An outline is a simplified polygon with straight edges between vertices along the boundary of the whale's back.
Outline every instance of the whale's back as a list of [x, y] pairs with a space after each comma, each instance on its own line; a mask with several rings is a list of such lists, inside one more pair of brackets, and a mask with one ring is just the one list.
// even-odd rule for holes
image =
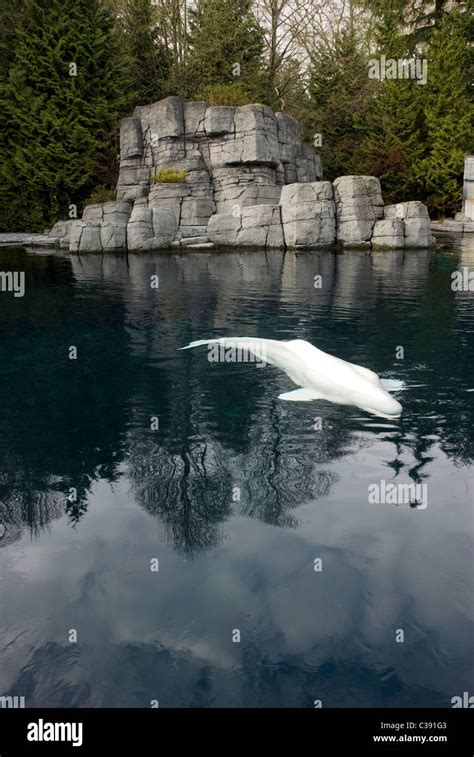
[[347, 382], [356, 381], [359, 377], [369, 382], [375, 386], [381, 387], [380, 380], [377, 374], [368, 369], [342, 359], [320, 350], [304, 340], [299, 339], [288, 341], [285, 345], [297, 356], [306, 363], [308, 369], [316, 371], [319, 376], [326, 374], [331, 379], [335, 381]]

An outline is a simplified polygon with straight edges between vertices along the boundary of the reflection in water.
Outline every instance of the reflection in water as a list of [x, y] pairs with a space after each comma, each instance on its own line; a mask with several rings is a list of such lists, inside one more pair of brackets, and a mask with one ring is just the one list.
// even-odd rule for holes
[[[0, 690], [24, 696], [32, 703], [56, 706], [145, 706], [156, 694], [157, 679], [165, 706], [310, 706], [317, 693], [336, 706], [445, 706], [469, 673], [467, 647], [468, 469], [473, 460], [472, 387], [472, 293], [451, 291], [450, 273], [474, 260], [466, 248], [453, 252], [253, 253], [48, 256], [2, 251], [4, 269], [26, 271], [26, 298], [0, 301], [0, 393], [0, 480], [0, 566], [5, 597], [0, 598]], [[236, 333], [277, 339], [304, 338], [321, 349], [405, 383], [403, 417], [395, 423], [323, 401], [287, 406], [275, 397], [293, 387], [279, 371], [250, 364], [220, 365], [177, 350], [191, 340]], [[423, 514], [382, 505], [376, 509], [367, 503], [367, 484], [380, 480], [429, 484], [430, 505]], [[407, 627], [406, 655], [386, 642], [395, 627]], [[64, 628], [81, 628], [80, 645], [68, 646]], [[241, 646], [229, 643], [231, 628], [244, 628]], [[148, 568], [152, 557], [160, 556], [159, 584]], [[316, 585], [313, 563], [318, 556], [326, 566]], [[70, 345], [78, 347], [78, 361], [67, 358]], [[159, 290], [149, 286], [153, 274], [159, 275]], [[317, 274], [322, 275], [322, 289], [313, 286]], [[158, 417], [159, 431], [151, 430], [151, 419]], [[395, 358], [398, 346], [403, 346], [404, 360]]]
[[[64, 498], [57, 492], [47, 487], [47, 481], [26, 481], [25, 471], [17, 471], [9, 477], [6, 471], [2, 470], [0, 477], [0, 546], [5, 546], [22, 538], [24, 527], [28, 528], [32, 536], [39, 536], [41, 532], [52, 520], [60, 517], [64, 512]], [[21, 474], [21, 479], [17, 478]], [[35, 484], [39, 484], [38, 488]]]

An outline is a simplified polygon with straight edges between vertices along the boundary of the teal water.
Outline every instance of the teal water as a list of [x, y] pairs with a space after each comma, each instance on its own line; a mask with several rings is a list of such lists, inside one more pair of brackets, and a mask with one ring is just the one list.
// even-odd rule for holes
[[[156, 699], [161, 707], [313, 707], [316, 699], [325, 707], [450, 707], [452, 697], [472, 693], [472, 464], [474, 453], [473, 292], [451, 290], [451, 272], [474, 263], [469, 244], [449, 239], [439, 251], [364, 253], [232, 253], [64, 256], [0, 250], [0, 270], [26, 272], [26, 293], [22, 299], [0, 291], [0, 695], [24, 696], [28, 707], [148, 707]], [[208, 362], [206, 349], [179, 352], [189, 340], [226, 335], [306, 339], [321, 349], [404, 382], [402, 419], [394, 422], [326, 402], [283, 403], [277, 395], [293, 388], [288, 378], [274, 368]], [[426, 484], [427, 506], [369, 502], [368, 486], [381, 482]], [[159, 289], [149, 286], [152, 275], [159, 275]], [[69, 347], [77, 347], [77, 360], [69, 360]], [[150, 430], [151, 417], [158, 417], [159, 430]], [[313, 285], [320, 273], [322, 289]]]

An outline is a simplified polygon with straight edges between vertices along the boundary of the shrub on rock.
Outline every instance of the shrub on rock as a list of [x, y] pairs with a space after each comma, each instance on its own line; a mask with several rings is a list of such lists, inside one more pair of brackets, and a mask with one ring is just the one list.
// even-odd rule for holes
[[90, 195], [85, 201], [85, 205], [95, 204], [99, 204], [115, 200], [115, 190], [107, 187], [104, 185], [99, 185], [94, 189]]
[[158, 183], [175, 183], [184, 181], [187, 175], [187, 171], [179, 171], [174, 169], [162, 168], [158, 174], [151, 177], [150, 180], [151, 184]]

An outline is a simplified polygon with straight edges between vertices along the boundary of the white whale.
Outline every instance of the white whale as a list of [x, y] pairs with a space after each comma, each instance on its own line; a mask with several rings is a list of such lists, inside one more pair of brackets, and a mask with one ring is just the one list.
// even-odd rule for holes
[[[259, 360], [282, 369], [295, 384], [302, 388], [281, 394], [278, 399], [292, 401], [326, 400], [338, 404], [355, 406], [369, 413], [391, 419], [399, 418], [403, 410], [401, 404], [387, 392], [377, 374], [366, 368], [350, 363], [321, 351], [309, 343], [300, 339], [285, 341], [247, 337], [231, 337], [194, 341], [181, 349], [188, 349], [204, 345], [220, 345], [243, 352], [248, 352]], [[393, 391], [402, 387], [397, 381], [387, 380], [387, 387]]]

